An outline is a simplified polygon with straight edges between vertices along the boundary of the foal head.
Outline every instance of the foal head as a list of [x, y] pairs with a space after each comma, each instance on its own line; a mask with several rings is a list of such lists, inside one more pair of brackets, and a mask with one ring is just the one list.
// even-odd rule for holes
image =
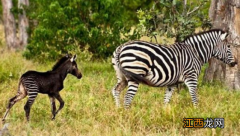
[[70, 58], [70, 62], [69, 66], [68, 64], [69, 68], [67, 72], [75, 76], [79, 79], [83, 76], [82, 75], [78, 69], [78, 67], [76, 61], [75, 61], [77, 57], [75, 54], [74, 56]]
[[62, 68], [66, 69], [66, 72], [72, 74], [72, 75], [77, 77], [79, 80], [82, 76], [82, 75], [80, 71], [79, 72], [78, 67], [76, 61], [77, 56], [75, 54], [74, 56], [67, 54], [67, 55], [63, 57], [56, 63], [52, 69], [52, 71], [54, 71], [58, 69], [64, 69]]

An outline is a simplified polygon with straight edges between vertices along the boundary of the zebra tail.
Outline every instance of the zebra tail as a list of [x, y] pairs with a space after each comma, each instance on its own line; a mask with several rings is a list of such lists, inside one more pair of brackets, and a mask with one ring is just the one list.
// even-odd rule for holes
[[152, 86], [153, 84], [152, 82], [142, 76], [126, 70], [121, 66], [121, 63], [119, 57], [120, 59], [119, 55], [120, 57], [121, 50], [124, 45], [120, 46], [119, 46], [114, 53], [115, 64], [125, 76], [133, 80], [138, 82], [139, 83], [147, 84], [148, 85]]
[[150, 86], [154, 86], [154, 84], [149, 80], [140, 75], [134, 73], [126, 70], [124, 69], [120, 66], [119, 67], [120, 69], [123, 74], [127, 77], [133, 80], [139, 82], [137, 83], [142, 83]]

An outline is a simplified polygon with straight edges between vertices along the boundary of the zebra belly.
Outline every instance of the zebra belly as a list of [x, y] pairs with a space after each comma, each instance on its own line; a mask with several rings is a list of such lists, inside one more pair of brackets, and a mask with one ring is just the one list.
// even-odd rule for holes
[[166, 74], [164, 73], [154, 72], [156, 73], [152, 72], [149, 72], [149, 73], [145, 78], [151, 82], [152, 83], [154, 83], [150, 86], [157, 87], [161, 87], [165, 86], [174, 85], [178, 83], [179, 82], [179, 78], [178, 77], [166, 76]]
[[174, 69], [172, 65], [167, 65], [167, 66], [160, 63], [154, 62], [154, 66], [151, 68], [146, 77], [146, 79], [150, 81], [152, 84], [152, 85], [157, 87], [162, 86], [172, 85], [177, 83], [179, 79], [179, 77], [180, 77], [178, 72], [177, 71], [175, 67]]
[[152, 83], [148, 86], [158, 87], [162, 86], [173, 85], [177, 83], [179, 79], [180, 76], [176, 74], [179, 74], [177, 73], [175, 68], [169, 68], [172, 66], [163, 66], [156, 62], [154, 63], [155, 65], [151, 67], [150, 67], [144, 63], [139, 61], [122, 61], [121, 66], [124, 70], [129, 71], [137, 75], [139, 75], [143, 77], [148, 81], [150, 81], [147, 83]]

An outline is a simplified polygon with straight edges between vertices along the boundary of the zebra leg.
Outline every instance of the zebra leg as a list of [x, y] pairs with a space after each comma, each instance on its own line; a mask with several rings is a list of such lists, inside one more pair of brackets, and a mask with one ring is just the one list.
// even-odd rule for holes
[[118, 77], [118, 81], [114, 88], [113, 88], [112, 92], [113, 98], [114, 96], [115, 102], [117, 107], [120, 107], [120, 94], [123, 89], [126, 88], [127, 84], [127, 81], [125, 79], [119, 78]]
[[57, 93], [53, 96], [59, 101], [60, 104], [59, 109], [55, 112], [54, 119], [56, 115], [64, 106], [64, 102], [59, 93]]
[[133, 98], [137, 92], [139, 84], [138, 82], [132, 80], [128, 80], [128, 89], [126, 95], [125, 94], [124, 105], [125, 109], [128, 109], [130, 106], [131, 102]]
[[7, 109], [2, 120], [3, 121], [5, 121], [5, 119], [8, 114], [10, 110], [16, 102], [17, 102], [22, 99], [26, 97], [26, 93], [23, 87], [21, 86], [23, 85], [21, 85], [16, 96], [15, 96], [10, 99], [8, 104]]
[[55, 118], [56, 109], [55, 98], [54, 97], [49, 95], [50, 100], [51, 104], [52, 120], [56, 119]]
[[120, 70], [116, 65], [117, 64], [114, 64], [114, 68], [116, 72], [117, 79], [117, 83], [112, 90], [112, 94], [115, 100], [116, 106], [119, 107], [120, 107], [120, 94], [122, 90], [126, 88], [127, 84], [126, 78], [125, 77]]
[[196, 94], [197, 84], [197, 78], [195, 79], [186, 79], [184, 83], [187, 85], [188, 89], [192, 99], [192, 104], [193, 102], [194, 107], [196, 107], [198, 103], [197, 92]]
[[171, 98], [174, 91], [175, 87], [171, 86], [168, 86], [165, 92], [164, 103], [166, 106], [168, 104]]
[[38, 94], [37, 92], [33, 92], [31, 93], [30, 91], [28, 99], [24, 107], [25, 113], [27, 120], [28, 122], [30, 118], [29, 115], [30, 117], [30, 111], [31, 107], [35, 100]]

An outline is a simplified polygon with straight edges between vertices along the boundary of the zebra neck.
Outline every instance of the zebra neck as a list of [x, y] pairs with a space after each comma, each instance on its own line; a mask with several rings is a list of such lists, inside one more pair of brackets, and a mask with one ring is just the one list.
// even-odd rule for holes
[[199, 60], [200, 60], [202, 64], [207, 63], [207, 61], [211, 58], [208, 58], [208, 57], [210, 53], [206, 52], [203, 51], [198, 49], [196, 46], [196, 45], [192, 46], [191, 45], [194, 54], [194, 56], [195, 54], [198, 59]]
[[[219, 29], [214, 29], [212, 30], [211, 30], [194, 35], [190, 36], [187, 37], [184, 41], [184, 43], [190, 46], [192, 46], [196, 53], [198, 55], [202, 62], [207, 63], [208, 60], [213, 57], [213, 53], [214, 49], [219, 43], [219, 42], [222, 38], [221, 37], [223, 33], [226, 33]], [[223, 35], [224, 36], [226, 37], [226, 34]]]
[[186, 44], [190, 47], [193, 52], [193, 55], [197, 55], [196, 56], [203, 64], [208, 62], [208, 60], [212, 57], [211, 53], [213, 49], [211, 48], [214, 48], [210, 45], [206, 44], [203, 44], [207, 42], [203, 41], [193, 41], [195, 42], [188, 40], [186, 40], [185, 43]]

